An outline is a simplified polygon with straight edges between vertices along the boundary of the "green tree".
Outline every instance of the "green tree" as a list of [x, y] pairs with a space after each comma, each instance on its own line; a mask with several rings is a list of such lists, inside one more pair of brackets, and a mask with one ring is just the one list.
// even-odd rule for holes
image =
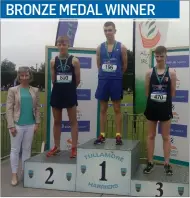
[[39, 68], [38, 71], [38, 72], [43, 73], [45, 73], [45, 63], [41, 63]]
[[14, 72], [16, 67], [16, 64], [11, 61], [7, 60], [9, 59], [4, 59], [1, 63], [1, 71], [12, 72]]

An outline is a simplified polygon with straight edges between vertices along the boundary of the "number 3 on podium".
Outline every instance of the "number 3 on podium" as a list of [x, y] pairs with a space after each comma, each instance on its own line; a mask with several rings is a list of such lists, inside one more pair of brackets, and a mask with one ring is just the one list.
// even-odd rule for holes
[[155, 184], [160, 186], [159, 187], [159, 188], [156, 189], [160, 192], [160, 195], [156, 195], [156, 197], [162, 197], [163, 195], [163, 188], [162, 190], [163, 186], [163, 183], [159, 182]]

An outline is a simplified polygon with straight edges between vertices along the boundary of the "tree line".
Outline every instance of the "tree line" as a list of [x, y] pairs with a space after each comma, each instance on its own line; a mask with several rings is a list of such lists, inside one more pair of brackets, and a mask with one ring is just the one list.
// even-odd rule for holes
[[[1, 87], [5, 86], [5, 87], [14, 85], [17, 74], [16, 68], [16, 64], [9, 60], [8, 59], [4, 59], [1, 63]], [[128, 51], [128, 68], [126, 72], [124, 73], [123, 82], [123, 87], [126, 91], [129, 87], [132, 90], [134, 90], [134, 67], [133, 52], [129, 50]], [[36, 87], [45, 88], [45, 63], [41, 63], [38, 68], [36, 64], [36, 66], [29, 66], [29, 67], [33, 73], [33, 81], [31, 84], [31, 85]]]
[[[7, 59], [6, 59], [1, 62], [1, 87], [5, 86], [6, 87], [7, 85], [12, 86], [14, 85], [17, 74], [16, 68], [16, 64], [11, 61]], [[31, 83], [32, 86], [45, 88], [45, 63], [41, 63], [39, 67], [35, 66], [29, 66], [33, 74], [33, 79], [35, 79]], [[17, 82], [16, 82], [17, 84], [19, 83]]]

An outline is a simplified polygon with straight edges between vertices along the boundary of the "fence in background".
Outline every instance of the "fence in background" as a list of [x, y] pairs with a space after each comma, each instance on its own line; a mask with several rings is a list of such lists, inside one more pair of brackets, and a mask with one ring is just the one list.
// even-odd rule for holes
[[[146, 139], [145, 141], [146, 135], [146, 130], [145, 119], [143, 115], [139, 115], [129, 114], [124, 112], [122, 118], [122, 124], [123, 122], [122, 131], [122, 135], [123, 139], [138, 140], [140, 140], [141, 144], [141, 159], [145, 159], [146, 157], [147, 150], [146, 149]], [[10, 139], [9, 132], [7, 128], [6, 114], [5, 113], [1, 113], [1, 159], [3, 159], [9, 157], [10, 151]], [[35, 154], [40, 152], [41, 150], [41, 145], [43, 141], [44, 125], [45, 127], [44, 119], [44, 115], [45, 114], [41, 113], [41, 123], [38, 131], [34, 137], [34, 139], [32, 147], [32, 153]], [[107, 138], [115, 138], [115, 132], [116, 134], [114, 116], [109, 114], [107, 116], [106, 130], [106, 134]]]

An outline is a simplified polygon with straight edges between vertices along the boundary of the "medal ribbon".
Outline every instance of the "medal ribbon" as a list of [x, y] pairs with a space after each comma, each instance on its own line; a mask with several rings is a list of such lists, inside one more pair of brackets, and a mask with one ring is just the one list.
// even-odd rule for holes
[[71, 56], [69, 55], [66, 59], [65, 64], [63, 66], [61, 59], [59, 58], [60, 63], [62, 71], [63, 73], [65, 71], [69, 57]]
[[111, 58], [113, 53], [115, 50], [117, 43], [115, 40], [114, 44], [111, 54], [112, 55], [109, 55], [108, 48], [108, 42], [105, 43], [106, 50], [107, 54], [107, 56], [109, 60], [109, 62]]
[[163, 75], [161, 79], [159, 77], [157, 72], [157, 68], [155, 68], [155, 70], [156, 76], [158, 80], [160, 85], [161, 85], [162, 82], [166, 74], [168, 67], [166, 67]]

